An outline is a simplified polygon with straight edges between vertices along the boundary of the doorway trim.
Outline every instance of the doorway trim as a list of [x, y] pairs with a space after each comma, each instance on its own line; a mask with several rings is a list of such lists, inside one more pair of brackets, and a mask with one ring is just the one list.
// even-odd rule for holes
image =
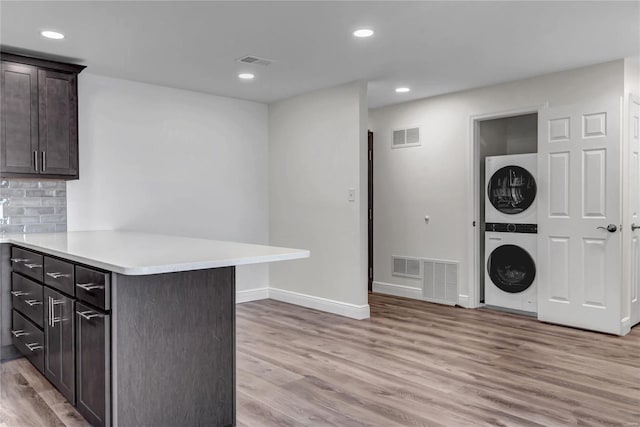
[[368, 151], [367, 163], [368, 165], [368, 202], [367, 211], [368, 233], [368, 268], [367, 272], [368, 278], [368, 291], [372, 292], [374, 261], [373, 263], [374, 249], [373, 235], [374, 231], [373, 226], [373, 208], [374, 198], [373, 165], [374, 133], [370, 130], [368, 130]]
[[547, 103], [526, 107], [481, 114], [469, 115], [469, 149], [467, 169], [469, 172], [467, 186], [467, 198], [468, 202], [467, 219], [468, 228], [467, 239], [470, 244], [468, 250], [467, 258], [471, 264], [468, 269], [467, 287], [468, 295], [458, 294], [458, 304], [467, 308], [477, 308], [485, 305], [480, 302], [480, 274], [485, 273], [480, 268], [480, 247], [481, 243], [480, 234], [481, 224], [479, 223], [480, 213], [480, 196], [477, 191], [480, 174], [480, 152], [477, 142], [479, 131], [479, 122], [483, 121], [536, 113], [539, 114], [542, 109], [548, 108], [549, 104]]

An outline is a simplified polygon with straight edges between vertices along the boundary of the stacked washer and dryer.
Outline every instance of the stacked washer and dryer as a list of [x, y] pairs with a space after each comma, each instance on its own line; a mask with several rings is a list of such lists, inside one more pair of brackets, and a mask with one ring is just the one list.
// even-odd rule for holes
[[485, 305], [505, 309], [535, 314], [537, 310], [536, 264], [537, 246], [537, 187], [536, 183], [537, 173], [537, 154], [510, 155], [486, 157], [485, 244]]

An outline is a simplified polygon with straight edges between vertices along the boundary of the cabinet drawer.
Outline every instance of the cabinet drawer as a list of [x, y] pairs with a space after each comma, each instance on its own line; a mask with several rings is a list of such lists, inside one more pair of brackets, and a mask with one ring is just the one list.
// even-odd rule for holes
[[76, 297], [80, 300], [88, 303], [102, 309], [106, 310], [110, 310], [110, 274], [108, 273], [81, 266], [75, 266]]
[[74, 265], [68, 262], [46, 256], [44, 256], [44, 280], [45, 284], [62, 292], [72, 296], [74, 295], [75, 286], [74, 277]]
[[39, 281], [43, 281], [43, 255], [24, 249], [17, 247], [12, 247], [11, 254], [11, 261], [13, 270], [21, 273], [29, 277]]
[[40, 329], [15, 310], [12, 311], [12, 328], [11, 330], [13, 343], [21, 353], [25, 355], [40, 372], [44, 374], [44, 334]]
[[12, 292], [11, 290], [13, 308], [19, 311], [38, 326], [43, 328], [43, 286], [14, 272], [12, 274]]

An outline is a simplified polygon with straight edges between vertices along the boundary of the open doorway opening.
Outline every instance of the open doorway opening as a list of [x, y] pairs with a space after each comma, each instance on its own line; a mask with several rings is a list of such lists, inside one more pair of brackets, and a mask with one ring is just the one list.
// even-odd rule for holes
[[538, 112], [527, 112], [521, 114], [477, 119], [475, 123], [475, 196], [477, 213], [476, 236], [474, 247], [476, 265], [474, 269], [477, 281], [476, 306], [483, 304], [518, 311], [534, 311], [536, 302], [535, 269], [537, 240], [535, 235], [536, 227], [536, 174], [538, 139]]

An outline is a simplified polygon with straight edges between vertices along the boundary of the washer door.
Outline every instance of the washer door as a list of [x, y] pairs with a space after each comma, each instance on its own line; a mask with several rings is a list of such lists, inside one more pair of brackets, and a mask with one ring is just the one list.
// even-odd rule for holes
[[520, 213], [529, 208], [535, 199], [537, 190], [535, 179], [527, 170], [519, 166], [512, 165], [501, 168], [493, 174], [489, 182], [487, 190], [488, 198], [491, 204], [500, 212], [511, 215]]
[[493, 283], [501, 290], [510, 293], [519, 293], [529, 288], [535, 279], [536, 271], [535, 263], [529, 253], [520, 246], [509, 244], [500, 246], [492, 251], [489, 257], [487, 267], [489, 275]]

